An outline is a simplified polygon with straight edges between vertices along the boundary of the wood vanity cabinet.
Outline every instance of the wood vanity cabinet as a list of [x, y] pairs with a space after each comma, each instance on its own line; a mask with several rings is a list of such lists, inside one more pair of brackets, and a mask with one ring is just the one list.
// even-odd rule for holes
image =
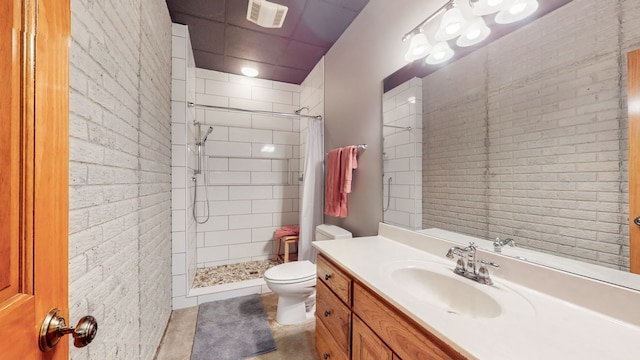
[[316, 351], [321, 359], [384, 360], [411, 360], [415, 359], [436, 360], [440, 359], [455, 360], [467, 359], [365, 286], [354, 280], [342, 269], [320, 254], [317, 261], [318, 274], [316, 312]]

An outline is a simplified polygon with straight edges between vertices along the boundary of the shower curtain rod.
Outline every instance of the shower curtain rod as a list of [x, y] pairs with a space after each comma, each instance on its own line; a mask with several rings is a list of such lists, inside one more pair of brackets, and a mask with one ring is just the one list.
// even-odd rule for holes
[[187, 102], [188, 107], [202, 107], [216, 109], [227, 110], [241, 112], [246, 112], [260, 114], [277, 116], [290, 117], [301, 117], [321, 120], [324, 118], [320, 115], [306, 115], [291, 113], [274, 112], [270, 111], [254, 110], [238, 108], [217, 106], [211, 105], [196, 104], [192, 102]]
[[410, 131], [413, 129], [411, 126], [404, 127], [400, 126], [388, 125], [384, 125], [383, 123], [383, 127], [387, 127], [401, 129], [405, 130]]

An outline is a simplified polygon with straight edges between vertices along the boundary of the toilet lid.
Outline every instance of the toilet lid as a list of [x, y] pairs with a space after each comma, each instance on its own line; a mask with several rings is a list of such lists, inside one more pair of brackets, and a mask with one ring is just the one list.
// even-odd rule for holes
[[284, 263], [273, 267], [269, 269], [264, 273], [264, 277], [270, 280], [279, 281], [290, 281], [316, 277], [316, 265], [307, 260], [299, 261]]

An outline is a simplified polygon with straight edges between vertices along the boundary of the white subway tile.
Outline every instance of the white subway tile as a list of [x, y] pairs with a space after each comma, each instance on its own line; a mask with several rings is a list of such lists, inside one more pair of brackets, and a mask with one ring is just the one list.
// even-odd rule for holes
[[271, 199], [274, 194], [273, 188], [270, 186], [229, 186], [229, 200], [262, 199]]
[[208, 195], [211, 202], [212, 201], [225, 200], [229, 200], [229, 186], [207, 186]]
[[212, 214], [216, 216], [223, 215], [227, 215], [250, 214], [252, 207], [251, 201], [247, 200], [239, 200], [237, 201], [215, 201], [211, 209]]
[[251, 172], [231, 172], [215, 171], [211, 171], [208, 178], [209, 184], [214, 185], [232, 185], [247, 184], [251, 184]]
[[252, 229], [243, 229], [241, 230], [234, 230], [214, 232], [209, 232], [205, 233], [205, 247], [219, 246], [224, 245], [234, 244], [245, 243], [251, 242], [252, 234]]
[[251, 215], [237, 215], [229, 216], [229, 229], [245, 229], [255, 227], [268, 227], [272, 226], [272, 218], [271, 214], [255, 214]]
[[174, 58], [172, 61], [172, 74], [171, 72], [172, 79], [177, 80], [182, 80], [186, 81], [187, 80], [186, 71], [186, 61], [187, 60], [183, 59]]
[[273, 199], [271, 200], [252, 200], [251, 205], [252, 213], [273, 213], [292, 212], [292, 199]]
[[291, 145], [281, 145], [271, 144], [257, 143], [253, 143], [251, 147], [251, 153], [252, 157], [259, 158], [273, 158], [288, 159], [292, 158], [293, 153]]
[[185, 210], [175, 210], [173, 211], [172, 212], [172, 231], [185, 231], [186, 227], [185, 226], [185, 218], [186, 220], [185, 214], [186, 216]]
[[209, 144], [207, 144], [206, 149], [207, 155], [211, 156], [222, 157], [251, 157], [252, 151], [252, 147], [250, 143], [229, 142], [217, 141], [213, 141]]
[[229, 159], [229, 170], [234, 171], [270, 171], [272, 167], [271, 162], [273, 160], [263, 159]]
[[[172, 36], [172, 56], [173, 58], [184, 59], [186, 58], [186, 41], [184, 37], [180, 36]], [[172, 59], [173, 62], [177, 59]]]
[[224, 260], [229, 258], [229, 247], [225, 245], [226, 246], [221, 246], [207, 247], [199, 248], [197, 254], [197, 261], [198, 263], [214, 261], [219, 261]]
[[273, 143], [276, 144], [295, 145], [299, 145], [300, 141], [300, 134], [295, 132], [286, 132], [277, 131], [273, 132]]
[[257, 228], [255, 227], [251, 229], [252, 232], [251, 237], [251, 241], [267, 241], [273, 239], [274, 239], [274, 237], [275, 231], [280, 227], [271, 227]]
[[182, 101], [182, 102], [186, 101], [186, 82], [181, 80], [174, 79], [172, 82], [171, 100], [176, 101]]
[[172, 274], [175, 275], [179, 275], [186, 274], [186, 254], [184, 253], [179, 253], [177, 254], [173, 254], [172, 257]]
[[251, 184], [257, 184], [255, 185], [266, 184], [287, 184], [289, 181], [290, 174], [285, 172], [251, 172]]

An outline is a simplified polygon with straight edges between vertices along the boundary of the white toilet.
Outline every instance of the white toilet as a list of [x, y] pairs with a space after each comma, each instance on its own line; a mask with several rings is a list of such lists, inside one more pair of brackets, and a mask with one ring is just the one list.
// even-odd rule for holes
[[[284, 263], [273, 267], [267, 270], [264, 274], [264, 279], [269, 289], [278, 295], [278, 302], [276, 319], [278, 323], [286, 325], [298, 324], [313, 319], [315, 308], [316, 265], [308, 260], [299, 261]], [[315, 236], [315, 241], [351, 238], [352, 234], [348, 231], [337, 226], [324, 224], [316, 227]]]

